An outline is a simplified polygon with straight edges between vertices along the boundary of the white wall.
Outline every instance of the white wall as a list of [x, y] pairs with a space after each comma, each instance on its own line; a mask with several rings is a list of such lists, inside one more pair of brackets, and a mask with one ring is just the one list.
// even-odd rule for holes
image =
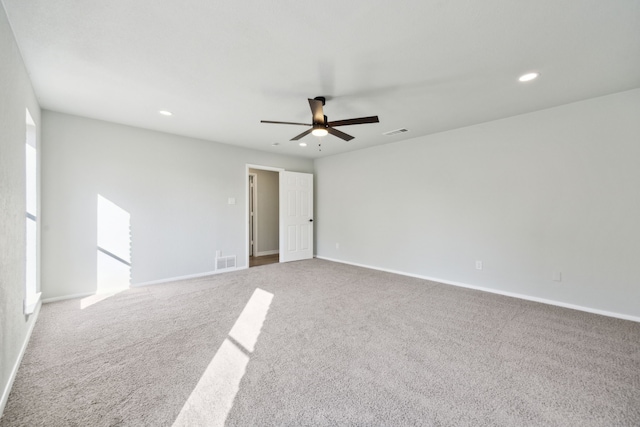
[[253, 169], [249, 171], [256, 174], [257, 182], [257, 200], [256, 207], [258, 215], [257, 238], [257, 255], [260, 256], [266, 253], [272, 253], [279, 251], [279, 173], [272, 171]]
[[[96, 288], [96, 209], [98, 193], [131, 214], [131, 282], [135, 284], [215, 271], [215, 250], [221, 250], [224, 255], [237, 255], [238, 267], [246, 266], [246, 164], [280, 167], [294, 171], [311, 172], [313, 168], [311, 161], [135, 128], [48, 111], [44, 111], [42, 129], [44, 145], [43, 152], [43, 250], [42, 281], [43, 299], [94, 292]], [[236, 198], [236, 205], [227, 204], [230, 197]]]
[[40, 128], [40, 111], [26, 71], [5, 14], [4, 8], [0, 5], [0, 394], [0, 413], [2, 412], [23, 348], [27, 341], [36, 316], [25, 317], [23, 313], [23, 300], [25, 296], [25, 258], [26, 228], [25, 224], [26, 202], [25, 142], [26, 138], [26, 108], [28, 108], [36, 124], [37, 133]]
[[[316, 219], [318, 256], [445, 280], [631, 316], [640, 315], [640, 90], [630, 91], [452, 131], [321, 159], [315, 162], [317, 212]], [[553, 272], [562, 272], [562, 282], [552, 281]], [[475, 260], [483, 260], [483, 271], [475, 269]]]

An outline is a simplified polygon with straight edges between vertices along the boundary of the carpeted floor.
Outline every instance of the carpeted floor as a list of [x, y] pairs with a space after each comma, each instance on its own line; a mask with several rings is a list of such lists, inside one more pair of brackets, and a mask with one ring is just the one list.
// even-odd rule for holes
[[81, 309], [81, 299], [44, 305], [19, 371], [0, 426], [116, 426], [230, 425], [237, 426], [294, 425], [554, 426], [640, 426], [640, 324], [316, 259], [307, 261], [269, 265], [205, 278], [128, 290]]

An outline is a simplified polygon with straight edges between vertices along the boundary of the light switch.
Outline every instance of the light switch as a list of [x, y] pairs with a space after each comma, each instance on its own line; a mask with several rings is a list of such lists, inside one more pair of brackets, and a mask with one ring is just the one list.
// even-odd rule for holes
[[231, 205], [235, 205], [236, 203], [236, 199], [233, 197], [229, 197], [228, 200], [228, 204]]

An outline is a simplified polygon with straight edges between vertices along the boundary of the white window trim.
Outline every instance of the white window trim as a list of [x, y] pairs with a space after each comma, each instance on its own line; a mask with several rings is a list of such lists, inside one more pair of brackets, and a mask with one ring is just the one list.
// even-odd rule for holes
[[24, 314], [27, 315], [33, 314], [38, 304], [41, 300], [41, 292], [31, 295], [27, 295], [27, 296], [24, 301]]

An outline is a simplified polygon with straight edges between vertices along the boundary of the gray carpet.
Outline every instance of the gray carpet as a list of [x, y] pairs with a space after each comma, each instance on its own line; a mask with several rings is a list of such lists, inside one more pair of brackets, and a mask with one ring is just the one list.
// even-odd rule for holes
[[[640, 324], [321, 260], [312, 260], [283, 264], [276, 264], [199, 279], [128, 290], [80, 310], [80, 299], [44, 305], [6, 407], [0, 426], [46, 426], [311, 425], [540, 426], [640, 426]], [[243, 324], [247, 334], [258, 333], [251, 344], [242, 334]], [[220, 390], [234, 392], [222, 400]]]

